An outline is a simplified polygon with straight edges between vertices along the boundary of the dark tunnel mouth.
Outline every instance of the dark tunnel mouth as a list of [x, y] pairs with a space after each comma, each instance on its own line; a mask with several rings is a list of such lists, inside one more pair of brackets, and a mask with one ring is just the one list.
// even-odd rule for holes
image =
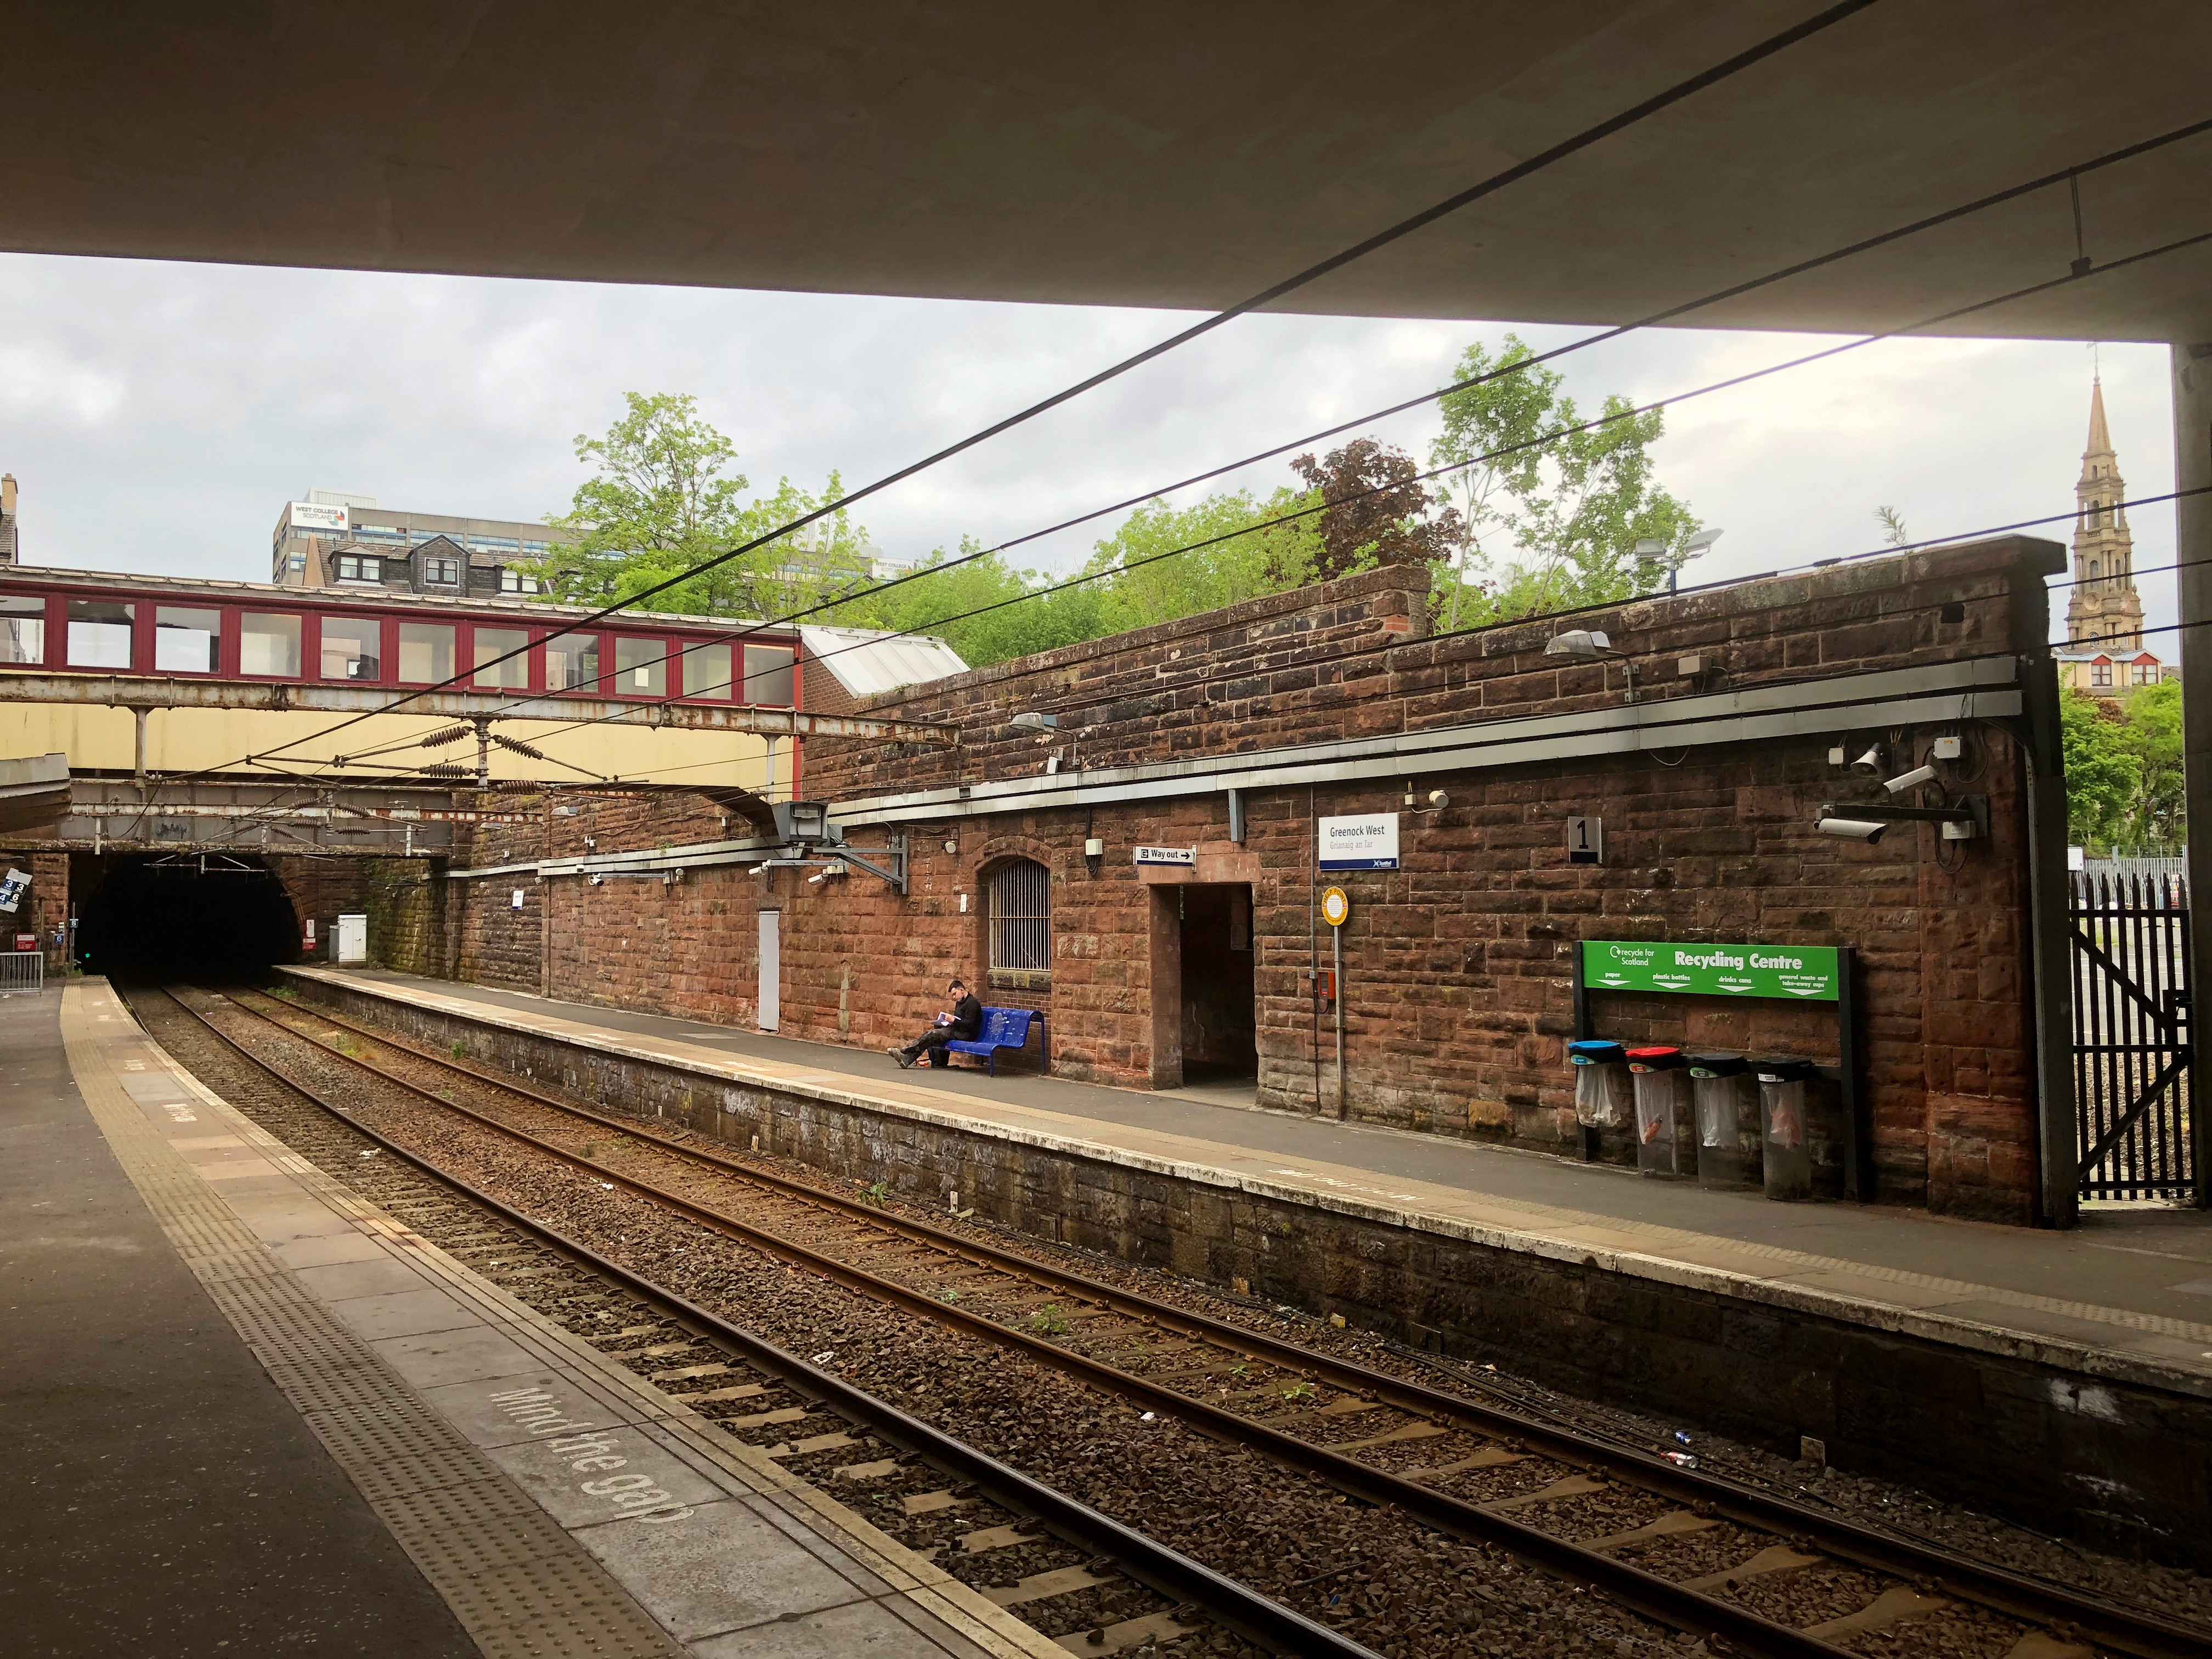
[[79, 855], [82, 869], [71, 871], [71, 890], [80, 893], [75, 945], [78, 963], [85, 971], [127, 980], [178, 979], [216, 981], [257, 980], [275, 964], [300, 959], [300, 924], [290, 896], [276, 873], [251, 854], [119, 854], [102, 858]]

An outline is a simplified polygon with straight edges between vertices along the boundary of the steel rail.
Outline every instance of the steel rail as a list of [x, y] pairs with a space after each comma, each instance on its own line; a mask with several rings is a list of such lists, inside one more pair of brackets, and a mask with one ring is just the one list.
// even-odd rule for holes
[[[1334, 1659], [1383, 1659], [1375, 1650], [1060, 1492], [625, 1267], [409, 1150], [238, 1042], [198, 1011], [165, 989], [161, 994], [247, 1062], [415, 1168], [526, 1232], [737, 1350], [750, 1364], [806, 1397], [975, 1486], [1000, 1507], [1036, 1518], [1069, 1541], [1118, 1562], [1132, 1578], [1166, 1597], [1196, 1606], [1223, 1627], [1278, 1654], [1331, 1656]], [[617, 1183], [665, 1203], [657, 1194], [617, 1177]], [[562, 1154], [566, 1160], [608, 1176], [588, 1161]], [[453, 1110], [453, 1103], [426, 1094], [431, 1103]]]
[[[1039, 1285], [1255, 1359], [1295, 1370], [1349, 1393], [1367, 1395], [1402, 1412], [1474, 1433], [1524, 1439], [1560, 1461], [1591, 1465], [1665, 1498], [1761, 1531], [1810, 1540], [1826, 1554], [1911, 1581], [1938, 1578], [1944, 1591], [2039, 1626], [2069, 1625], [2100, 1645], [2142, 1659], [2196, 1659], [2212, 1642], [2206, 1633], [2069, 1592], [1953, 1552], [1912, 1540], [1509, 1411], [1376, 1370], [1191, 1311], [829, 1192], [705, 1148], [674, 1140], [633, 1120], [599, 1112], [496, 1073], [425, 1049], [392, 1033], [312, 1006], [292, 1004], [301, 1012], [463, 1076], [685, 1158], [981, 1266], [1018, 1275]], [[343, 1056], [408, 1087], [420, 1088], [354, 1056]], [[234, 1006], [268, 1020], [261, 1011], [230, 998]]]
[[[315, 1043], [318, 1053], [335, 1055], [427, 1102], [763, 1251], [930, 1321], [1019, 1352], [1101, 1389], [1182, 1419], [1218, 1439], [1246, 1448], [1380, 1507], [1395, 1506], [1448, 1535], [1504, 1549], [1525, 1561], [1601, 1590], [1631, 1610], [1709, 1642], [1717, 1639], [1777, 1659], [1843, 1659], [1849, 1650], [1545, 1532], [1167, 1388], [818, 1252], [713, 1207], [619, 1171], [439, 1095], [369, 1061]], [[245, 1005], [230, 1004], [302, 1043], [314, 1040]]]

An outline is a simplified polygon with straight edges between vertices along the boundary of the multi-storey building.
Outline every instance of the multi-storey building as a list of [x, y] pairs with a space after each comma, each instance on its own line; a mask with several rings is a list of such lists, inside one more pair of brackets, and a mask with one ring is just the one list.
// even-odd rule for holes
[[380, 507], [374, 495], [319, 489], [286, 505], [272, 535], [272, 579], [278, 586], [297, 587], [375, 587], [428, 594], [528, 596], [540, 591], [534, 567], [553, 547], [570, 539], [568, 533], [544, 524], [416, 513]]
[[17, 521], [17, 482], [11, 473], [0, 476], [0, 565], [10, 565], [19, 562], [19, 535]]

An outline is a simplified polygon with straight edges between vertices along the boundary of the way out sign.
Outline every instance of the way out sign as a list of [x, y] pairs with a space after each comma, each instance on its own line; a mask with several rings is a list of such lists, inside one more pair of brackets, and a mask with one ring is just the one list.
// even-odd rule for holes
[[1394, 870], [1399, 868], [1399, 818], [1396, 813], [1319, 817], [1317, 830], [1318, 863], [1321, 870]]

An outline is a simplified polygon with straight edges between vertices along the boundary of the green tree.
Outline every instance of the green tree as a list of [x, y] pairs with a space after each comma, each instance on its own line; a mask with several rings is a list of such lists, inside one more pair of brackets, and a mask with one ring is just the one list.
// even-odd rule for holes
[[2138, 850], [2177, 848], [2187, 841], [2184, 775], [2181, 687], [2178, 682], [2167, 681], [2133, 689], [2122, 705], [2124, 747], [2136, 765], [2136, 783], [2128, 813], [2129, 845]]
[[2061, 696], [2062, 737], [2069, 811], [2069, 838], [2075, 844], [2112, 846], [2121, 833], [2139, 783], [2140, 768], [2126, 745], [2124, 718], [2116, 705], [2069, 687]]
[[[913, 578], [890, 587], [865, 592], [836, 607], [834, 620], [841, 625], [942, 636], [969, 665], [979, 666], [1052, 649], [1115, 630], [1100, 622], [1100, 597], [1094, 585], [1049, 594], [1039, 592], [1054, 580], [1033, 571], [1013, 569], [996, 553], [949, 568], [938, 568], [948, 556], [939, 549]], [[972, 539], [962, 542], [961, 556], [978, 550]]]
[[[1262, 502], [1247, 490], [1216, 495], [1180, 510], [1158, 499], [1138, 507], [1112, 536], [1098, 543], [1084, 570], [1103, 575], [1097, 617], [1106, 632], [1124, 632], [1314, 582], [1324, 552], [1318, 514], [1255, 530], [1246, 527], [1318, 505], [1317, 497], [1283, 487]], [[1164, 558], [1157, 556], [1186, 546], [1194, 550]]]
[[[553, 596], [592, 605], [617, 603], [839, 498], [842, 485], [834, 471], [819, 495], [801, 489], [785, 477], [766, 498], [748, 498], [749, 479], [732, 469], [738, 455], [728, 440], [700, 416], [692, 395], [626, 393], [626, 411], [602, 437], [577, 436], [574, 453], [595, 471], [575, 492], [570, 509], [550, 522], [578, 533], [577, 542], [555, 549], [541, 567]], [[866, 534], [840, 510], [795, 533], [690, 578], [651, 600], [655, 609], [738, 617], [780, 616], [817, 601], [867, 569]]]
[[[1560, 377], [1539, 368], [1449, 394], [1442, 400], [1444, 430], [1431, 452], [1434, 465], [1450, 465], [1557, 432], [1553, 441], [1476, 465], [1475, 477], [1458, 485], [1468, 544], [1463, 556], [1440, 574], [1448, 623], [1504, 620], [1579, 605], [1612, 602], [1656, 591], [1699, 524], [1687, 507], [1659, 484], [1649, 450], [1665, 432], [1662, 409], [1634, 413], [1632, 400], [1616, 394], [1603, 399], [1601, 422], [1577, 431], [1584, 418], [1573, 398], [1559, 395]], [[1463, 355], [1455, 380], [1487, 373], [1531, 356], [1525, 343], [1511, 334], [1494, 362], [1476, 345]], [[1659, 544], [1656, 556], [1636, 551], [1644, 541]]]

